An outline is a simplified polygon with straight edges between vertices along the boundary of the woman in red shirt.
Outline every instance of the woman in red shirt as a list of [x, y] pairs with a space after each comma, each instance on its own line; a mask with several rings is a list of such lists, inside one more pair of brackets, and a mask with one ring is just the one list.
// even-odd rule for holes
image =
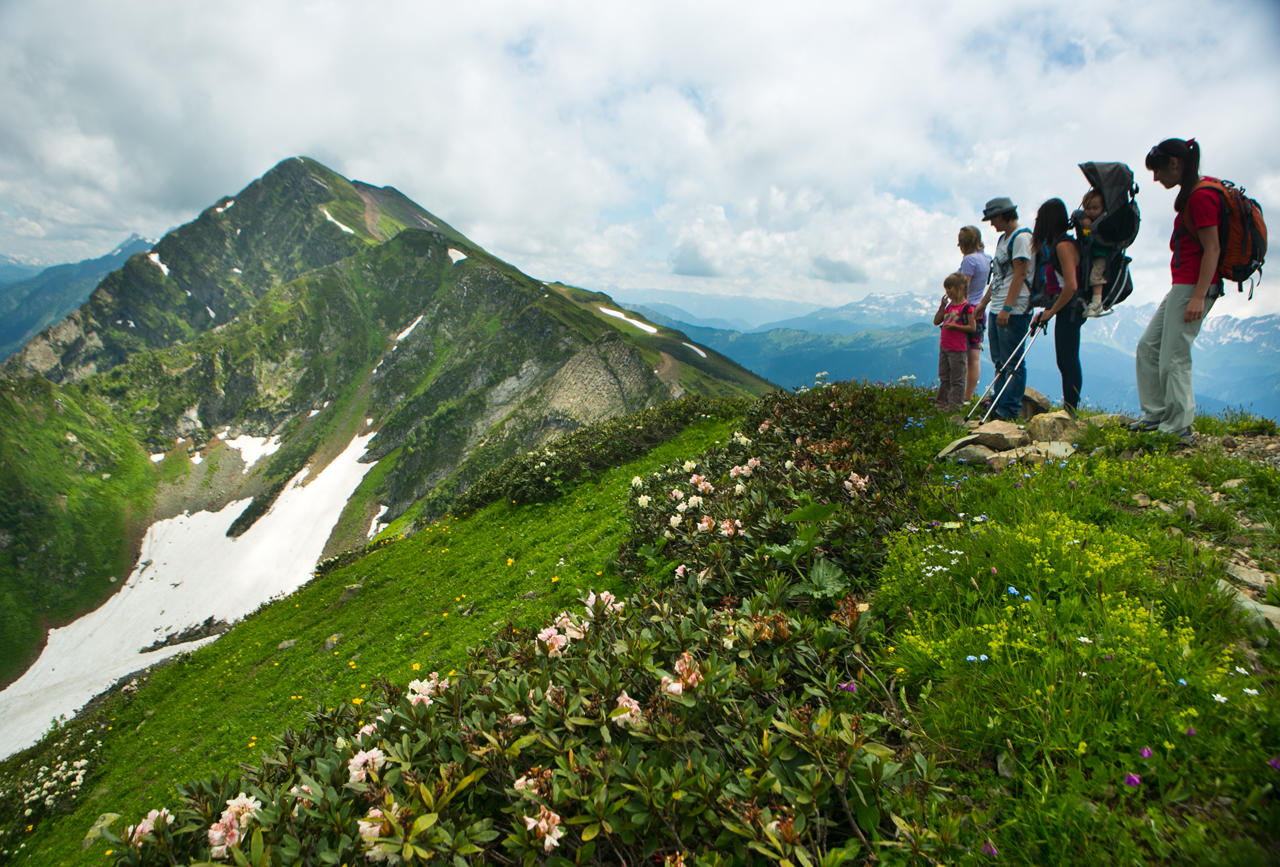
[[1136, 348], [1137, 393], [1144, 417], [1130, 426], [1136, 430], [1157, 430], [1177, 436], [1184, 444], [1191, 444], [1195, 410], [1191, 366], [1191, 348], [1204, 319], [1223, 290], [1216, 273], [1220, 255], [1218, 193], [1199, 187], [1200, 150], [1195, 140], [1168, 139], [1153, 147], [1146, 156], [1146, 167], [1152, 171], [1154, 180], [1167, 189], [1179, 188], [1174, 205], [1177, 214], [1170, 243], [1172, 287], [1159, 306]]

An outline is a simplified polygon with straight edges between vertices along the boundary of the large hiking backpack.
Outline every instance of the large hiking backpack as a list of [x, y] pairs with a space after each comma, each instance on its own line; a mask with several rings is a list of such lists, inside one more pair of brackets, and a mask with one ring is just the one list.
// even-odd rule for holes
[[[1030, 281], [1030, 304], [1034, 307], [1049, 308], [1054, 304], [1062, 288], [1056, 275], [1060, 267], [1056, 250], [1057, 244], [1064, 240], [1075, 243], [1078, 252], [1080, 248], [1080, 242], [1067, 233], [1049, 243], [1042, 244], [1039, 250], [1035, 251], [1036, 257]], [[1080, 280], [1088, 275], [1088, 268], [1083, 266], [1083, 258], [1077, 268], [1077, 293], [1073, 302], [1082, 301], [1081, 296], [1085, 290]]]
[[1078, 165], [1092, 188], [1102, 196], [1104, 212], [1092, 225], [1089, 234], [1078, 238], [1084, 282], [1080, 283], [1078, 293], [1088, 293], [1087, 280], [1091, 264], [1099, 247], [1105, 250], [1105, 281], [1102, 298], [1103, 309], [1107, 310], [1122, 302], [1132, 293], [1133, 287], [1129, 269], [1131, 259], [1124, 253], [1137, 237], [1141, 219], [1136, 197], [1138, 186], [1134, 183], [1132, 170], [1124, 163], [1085, 162]]
[[[1267, 246], [1267, 231], [1261, 207], [1257, 201], [1245, 195], [1245, 189], [1225, 180], [1201, 179], [1195, 189], [1207, 188], [1218, 192], [1220, 200], [1219, 221], [1219, 234], [1221, 250], [1217, 273], [1221, 279], [1237, 283], [1238, 291], [1242, 292], [1245, 279], [1250, 281], [1250, 300], [1253, 294], [1254, 282], [1251, 277], [1256, 273], [1260, 279]], [[1179, 227], [1198, 242], [1189, 211], [1184, 209]]]

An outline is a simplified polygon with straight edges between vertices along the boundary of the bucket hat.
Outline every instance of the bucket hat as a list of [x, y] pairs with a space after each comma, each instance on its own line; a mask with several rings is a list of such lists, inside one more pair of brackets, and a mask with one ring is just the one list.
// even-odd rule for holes
[[999, 197], [989, 200], [986, 204], [983, 211], [983, 221], [989, 220], [995, 216], [1015, 211], [1016, 207], [1010, 198], [1006, 197]]

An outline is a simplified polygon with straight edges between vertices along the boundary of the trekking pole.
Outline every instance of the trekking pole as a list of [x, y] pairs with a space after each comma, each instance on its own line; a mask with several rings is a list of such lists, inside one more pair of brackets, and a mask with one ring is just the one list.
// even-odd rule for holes
[[[1018, 345], [1024, 351], [1019, 355], [1016, 347], [1010, 358], [1011, 365], [1014, 368], [1025, 359], [1029, 351], [1041, 332], [1047, 333], [1048, 322], [1039, 322], [1028, 331], [1024, 338], [1025, 347], [1022, 342]], [[1004, 383], [981, 420], [981, 424], [985, 424], [999, 402], [1010, 381], [1007, 376]], [[997, 375], [997, 379], [1010, 365], [1006, 364]], [[1025, 339], [1029, 337], [1029, 342]]]
[[995, 374], [992, 380], [965, 416], [966, 422], [973, 415], [974, 411], [980, 407], [982, 401], [991, 390], [999, 379], [1009, 368], [1013, 364], [1014, 358], [1023, 345], [1031, 335], [1030, 330], [1022, 339], [1016, 347], [1010, 356]]

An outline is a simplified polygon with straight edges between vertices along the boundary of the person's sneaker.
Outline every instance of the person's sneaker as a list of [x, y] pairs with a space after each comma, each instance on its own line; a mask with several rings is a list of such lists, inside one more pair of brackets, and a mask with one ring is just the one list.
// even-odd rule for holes
[[1146, 419], [1142, 419], [1128, 424], [1128, 430], [1136, 432], [1142, 432], [1153, 431], [1158, 428], [1158, 422]]
[[1088, 303], [1084, 309], [1083, 316], [1086, 318], [1099, 317], [1102, 313], [1103, 307], [1100, 299], [1095, 298]]
[[1176, 433], [1176, 435], [1179, 445], [1188, 447], [1194, 445], [1195, 439], [1195, 435], [1191, 427], [1187, 426]]

